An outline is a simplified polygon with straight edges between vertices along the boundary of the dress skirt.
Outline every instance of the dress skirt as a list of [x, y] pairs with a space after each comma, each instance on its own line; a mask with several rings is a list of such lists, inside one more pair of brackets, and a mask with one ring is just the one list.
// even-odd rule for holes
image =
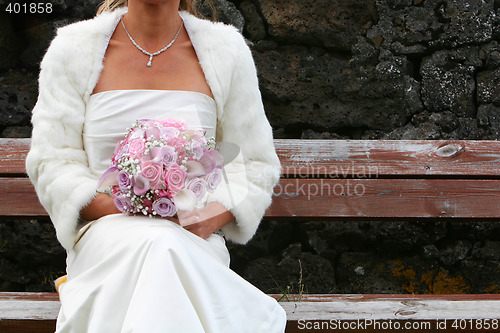
[[61, 308], [57, 323], [57, 333], [112, 333], [116, 332], [173, 333], [235, 333], [239, 332], [258, 333], [284, 332], [286, 321], [285, 312], [278, 303], [232, 271], [229, 267], [229, 257], [224, 238], [216, 233], [204, 240], [170, 221], [163, 219], [115, 214], [106, 216], [89, 224], [80, 230], [79, 239], [72, 250], [68, 252], [67, 263], [68, 281], [60, 286]]

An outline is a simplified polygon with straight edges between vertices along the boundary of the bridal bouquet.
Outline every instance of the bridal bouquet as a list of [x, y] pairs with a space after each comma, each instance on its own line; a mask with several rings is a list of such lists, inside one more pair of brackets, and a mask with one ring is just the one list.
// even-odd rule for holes
[[138, 121], [129, 129], [125, 139], [118, 143], [115, 148], [110, 167], [102, 176], [99, 182], [98, 189], [111, 188], [112, 197], [118, 209], [128, 215], [140, 213], [150, 216], [172, 217], [179, 210], [192, 210], [201, 202], [207, 192], [213, 192], [222, 179], [223, 156], [217, 151], [214, 138], [206, 140], [203, 130], [190, 128], [186, 123], [176, 119], [156, 120], [145, 119]]

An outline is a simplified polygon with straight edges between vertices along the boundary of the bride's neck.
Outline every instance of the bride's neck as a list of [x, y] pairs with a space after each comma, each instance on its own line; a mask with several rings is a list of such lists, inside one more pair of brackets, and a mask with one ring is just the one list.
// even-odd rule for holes
[[138, 1], [129, 1], [128, 11], [123, 18], [129, 32], [139, 44], [143, 44], [145, 48], [149, 48], [153, 50], [157, 48], [162, 47], [172, 39], [179, 27], [181, 19], [178, 13], [178, 1], [168, 1], [158, 4], [147, 3]]

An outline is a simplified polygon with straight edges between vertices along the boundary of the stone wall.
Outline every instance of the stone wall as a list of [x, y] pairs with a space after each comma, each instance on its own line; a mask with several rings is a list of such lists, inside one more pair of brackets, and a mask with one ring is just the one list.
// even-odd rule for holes
[[[215, 0], [219, 20], [238, 26], [251, 45], [258, 70], [265, 107], [277, 138], [434, 139], [500, 139], [500, 0], [319, 0], [306, 2], [297, 0]], [[500, 292], [500, 223], [375, 222], [322, 222], [294, 223], [270, 221], [262, 224], [255, 238], [246, 246], [230, 245], [233, 269], [266, 292], [359, 293], [483, 293]], [[30, 137], [29, 117], [36, 98], [38, 64], [57, 27], [93, 15], [98, 4], [97, 0], [77, 1], [52, 0], [54, 12], [48, 15], [6, 13], [0, 0], [0, 132], [3, 137]], [[1, 221], [0, 226], [0, 290], [50, 290], [50, 281], [64, 271], [64, 251], [56, 243], [51, 225], [45, 221]]]

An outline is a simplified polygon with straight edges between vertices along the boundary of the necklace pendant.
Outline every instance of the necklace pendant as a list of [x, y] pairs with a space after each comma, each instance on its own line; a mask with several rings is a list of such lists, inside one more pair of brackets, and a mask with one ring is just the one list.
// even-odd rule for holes
[[184, 24], [184, 22], [181, 16], [181, 23], [174, 37], [170, 43], [162, 49], [154, 53], [150, 53], [145, 50], [138, 45], [129, 33], [122, 18], [121, 21], [123, 28], [125, 31], [130, 40], [135, 47], [143, 53], [149, 56], [149, 60], [147, 64], [147, 68], [152, 66], [152, 62], [153, 56], [158, 55], [165, 51], [172, 46], [172, 45], [176, 40]]

